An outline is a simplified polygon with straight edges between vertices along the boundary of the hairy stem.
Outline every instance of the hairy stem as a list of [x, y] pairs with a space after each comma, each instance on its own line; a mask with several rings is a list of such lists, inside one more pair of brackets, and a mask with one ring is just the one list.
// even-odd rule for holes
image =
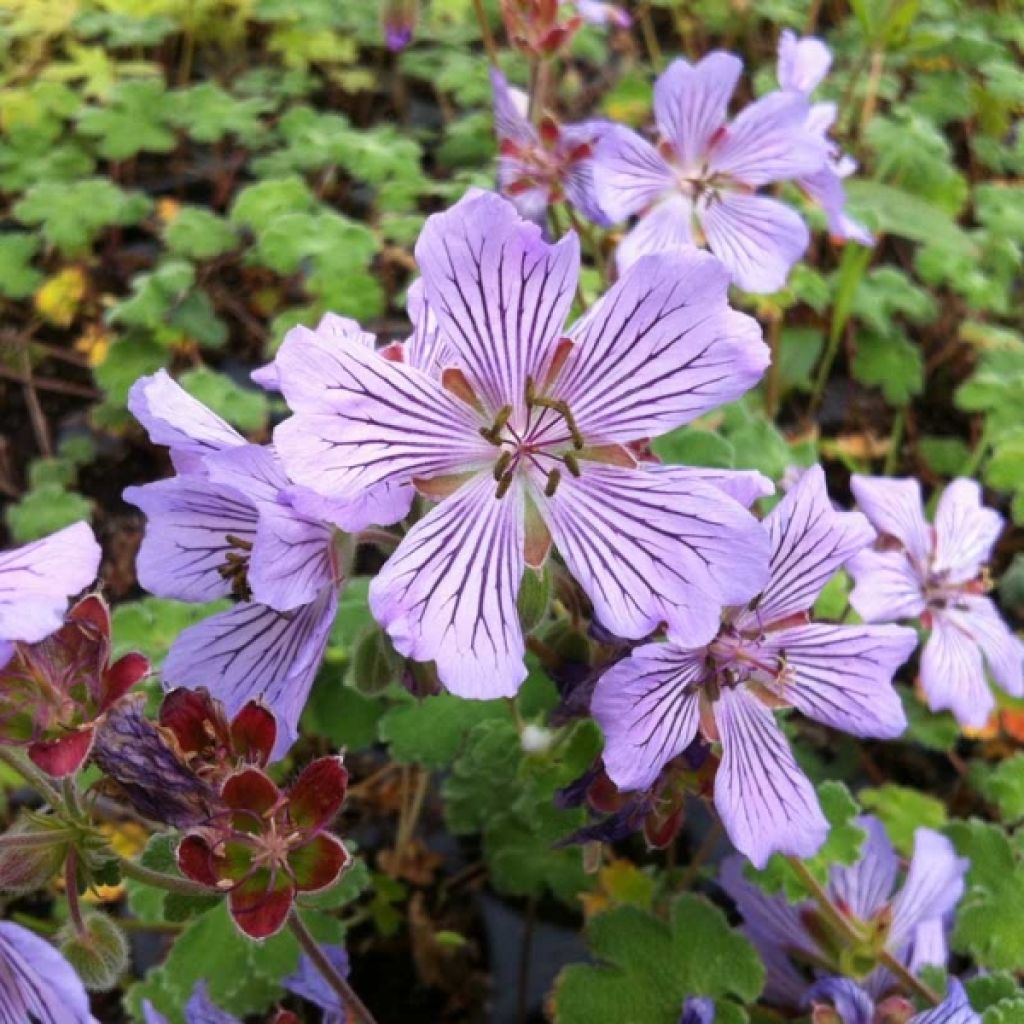
[[863, 938], [855, 924], [843, 915], [834, 904], [825, 889], [802, 860], [794, 856], [787, 856], [786, 860], [803, 885], [810, 893], [824, 916], [840, 935], [853, 944], [861, 944]]
[[69, 917], [79, 938], [86, 934], [86, 930], [80, 907], [78, 885], [78, 851], [72, 846], [69, 850], [65, 860], [64, 871], [65, 893], [67, 901]]
[[145, 867], [137, 862], [122, 857], [119, 861], [120, 872], [125, 876], [148, 885], [168, 891], [191, 895], [215, 895], [214, 891], [188, 879], [168, 874]]
[[0, 760], [6, 763], [43, 797], [51, 807], [60, 808], [63, 804], [61, 795], [41, 771], [37, 769], [24, 752], [17, 748], [0, 746]]
[[346, 980], [336, 969], [301, 919], [297, 911], [293, 908], [288, 920], [289, 926], [300, 946], [332, 989], [336, 992], [346, 1008], [352, 1010], [361, 1024], [377, 1024], [374, 1017]]

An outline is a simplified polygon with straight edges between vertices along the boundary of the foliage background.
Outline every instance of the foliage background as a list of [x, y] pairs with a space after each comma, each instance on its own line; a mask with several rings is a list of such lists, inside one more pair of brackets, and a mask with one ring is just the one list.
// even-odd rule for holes
[[[486, 62], [471, 0], [431, 0], [420, 13], [412, 46], [396, 55], [384, 48], [378, 5], [347, 0], [5, 0], [0, 7], [0, 489], [5, 543], [22, 543], [86, 516], [104, 540], [106, 592], [116, 601], [117, 643], [161, 659], [177, 632], [206, 611], [140, 595], [132, 565], [143, 524], [119, 492], [168, 469], [125, 412], [126, 390], [139, 375], [166, 366], [194, 394], [255, 440], [264, 440], [284, 409], [247, 380], [294, 323], [312, 324], [326, 309], [357, 318], [383, 339], [405, 337], [404, 292], [415, 273], [410, 249], [427, 214], [452, 202], [470, 185], [493, 186], [495, 157]], [[963, 5], [952, 0], [654, 1], [633, 6], [633, 31], [581, 30], [559, 75], [558, 104], [567, 121], [596, 112], [638, 126], [649, 118], [652, 79], [668, 58], [726, 47], [743, 55], [757, 92], [772, 87], [775, 39], [782, 26], [824, 33], [837, 56], [826, 91], [841, 103], [838, 136], [862, 167], [850, 186], [851, 210], [879, 235], [876, 249], [834, 248], [820, 231], [784, 293], [739, 301], [759, 316], [778, 358], [761, 392], [659, 443], [665, 461], [757, 468], [778, 480], [788, 466], [822, 460], [841, 501], [850, 470], [918, 476], [932, 488], [957, 475], [977, 476], [1007, 517], [1024, 524], [1024, 293], [1019, 286], [1024, 232], [1023, 9], [1015, 0]], [[357, 986], [384, 1019], [427, 1019], [525, 1019], [562, 960], [584, 958], [578, 939], [564, 954], [533, 956], [532, 985], [520, 972], [522, 922], [540, 920], [573, 935], [585, 917], [591, 952], [614, 968], [573, 967], [562, 979], [559, 1020], [624, 1020], [617, 1007], [650, 1003], [649, 1020], [671, 1020], [685, 994], [702, 991], [727, 1001], [736, 1020], [759, 992], [759, 964], [706, 900], [673, 894], [691, 885], [707, 892], [720, 849], [695, 802], [678, 844], [666, 855], [627, 841], [595, 875], [579, 851], [551, 845], [583, 821], [583, 812], [554, 809], [551, 796], [590, 765], [601, 743], [592, 724], [570, 728], [553, 749], [529, 754], [518, 740], [527, 724], [545, 725], [556, 693], [542, 672], [534, 673], [514, 709], [438, 696], [417, 702], [400, 688], [365, 607], [365, 579], [350, 586], [294, 759], [346, 745], [358, 780], [346, 823], [366, 860], [323, 904], [321, 938], [349, 936]], [[854, 743], [801, 723], [801, 754], [812, 775], [846, 780], [828, 802], [840, 823], [862, 806], [880, 815], [905, 853], [915, 824], [945, 828], [974, 863], [953, 938], [962, 962], [1001, 972], [976, 988], [990, 1024], [1024, 1020], [1012, 973], [1024, 968], [1024, 709], [1001, 696], [1001, 716], [981, 735], [963, 736], [949, 717], [929, 714], [907, 690], [912, 729], [901, 744]], [[161, 931], [141, 932], [124, 1005], [133, 1014], [146, 994], [173, 1015], [203, 972], [216, 999], [235, 1013], [263, 1011], [298, 955], [287, 934], [259, 948], [235, 935], [224, 912], [184, 906], [170, 919], [177, 942], [162, 966]], [[995, 559], [1004, 611], [1019, 618], [1024, 601], [1022, 533], [1008, 531]], [[110, 894], [119, 916], [166, 924], [156, 891], [135, 885]], [[695, 950], [704, 942], [733, 965], [721, 978]], [[502, 66], [514, 82], [527, 80], [524, 60], [503, 49]], [[105, 999], [103, 1020], [120, 1020], [120, 992]], [[8, 910], [45, 920], [46, 904]], [[589, 267], [583, 290], [596, 292], [597, 268]], [[842, 608], [842, 581], [825, 598]]]

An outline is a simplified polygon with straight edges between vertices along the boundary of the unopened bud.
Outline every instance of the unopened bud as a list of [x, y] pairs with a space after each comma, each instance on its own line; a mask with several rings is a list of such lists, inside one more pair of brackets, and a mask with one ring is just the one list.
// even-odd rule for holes
[[21, 816], [0, 838], [0, 888], [12, 895], [21, 895], [44, 887], [59, 871], [67, 851], [68, 831], [60, 822], [50, 823], [44, 817], [33, 815]]
[[108, 915], [94, 914], [85, 918], [83, 931], [80, 935], [70, 923], [61, 933], [61, 952], [78, 974], [86, 988], [91, 991], [108, 991], [116, 985], [127, 964], [128, 948], [124, 934]]
[[523, 634], [529, 634], [543, 622], [547, 614], [552, 590], [550, 568], [546, 565], [540, 570], [527, 569], [524, 574], [520, 586], [518, 597], [518, 611]]
[[380, 629], [372, 628], [363, 635], [356, 645], [350, 671], [351, 680], [356, 689], [368, 696], [380, 694], [393, 682], [398, 681], [402, 663], [387, 636]]

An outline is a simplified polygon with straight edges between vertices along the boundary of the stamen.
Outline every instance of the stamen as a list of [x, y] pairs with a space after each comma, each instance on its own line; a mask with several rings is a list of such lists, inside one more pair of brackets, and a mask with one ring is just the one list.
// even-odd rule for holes
[[227, 542], [233, 547], [246, 551], [251, 551], [253, 546], [251, 542], [237, 536], [228, 534], [226, 537]]
[[500, 482], [505, 475], [514, 456], [511, 451], [506, 450], [500, 455], [495, 464], [493, 471], [494, 479]]
[[581, 476], [581, 472], [577, 458], [572, 452], [566, 452], [562, 457], [563, 461], [573, 477], [579, 478]]
[[556, 468], [551, 470], [547, 477], [547, 481], [544, 492], [545, 496], [550, 498], [554, 495], [556, 491], [561, 478], [560, 471]]
[[514, 473], [510, 471], [499, 479], [495, 495], [496, 499], [502, 499], [508, 491], [514, 479]]
[[489, 428], [482, 427], [479, 431], [482, 436], [496, 446], [501, 446], [501, 432], [505, 427], [511, 415], [513, 410], [511, 405], [505, 405], [498, 412], [492, 424]]
[[534, 407], [551, 409], [562, 417], [570, 434], [575, 449], [580, 450], [584, 448], [585, 442], [572, 413], [565, 401], [553, 399], [537, 395], [532, 377], [528, 377], [526, 383], [525, 403], [529, 407]]

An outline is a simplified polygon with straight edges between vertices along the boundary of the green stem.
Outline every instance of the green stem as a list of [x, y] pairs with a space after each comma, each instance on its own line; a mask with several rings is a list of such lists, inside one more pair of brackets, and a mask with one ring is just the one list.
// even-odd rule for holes
[[0, 849], [35, 849], [52, 846], [64, 841], [74, 839], [78, 834], [74, 829], [54, 829], [43, 831], [0, 835]]
[[80, 908], [78, 885], [78, 852], [73, 846], [69, 849], [64, 866], [65, 896], [67, 900], [69, 916], [77, 935], [82, 938], [87, 932]]
[[122, 858], [118, 860], [121, 873], [125, 876], [148, 885], [168, 891], [191, 895], [200, 895], [204, 896], [215, 895], [215, 891], [185, 878], [172, 875], [150, 869], [132, 860]]
[[832, 902], [827, 892], [803, 861], [793, 855], [785, 858], [801, 882], [810, 893], [824, 915], [837, 932], [854, 945], [863, 943], [863, 937], [852, 921], [845, 917]]
[[302, 949], [333, 990], [338, 994], [344, 1006], [353, 1010], [357, 1018], [361, 1018], [362, 1024], [377, 1024], [374, 1017], [346, 980], [337, 970], [325, 954], [298, 914], [297, 910], [293, 908], [288, 920], [289, 927]]
[[894, 420], [893, 426], [891, 431], [889, 449], [887, 453], [883, 471], [884, 476], [894, 475], [899, 463], [899, 452], [902, 444], [907, 418], [907, 408], [903, 407], [898, 412]]
[[488, 56], [489, 61], [493, 67], [498, 67], [498, 55], [490, 24], [483, 6], [482, 0], [473, 0], [473, 5], [480, 28], [483, 44]]
[[938, 1006], [942, 1000], [930, 987], [917, 977], [903, 964], [887, 950], [883, 950], [878, 956], [879, 963], [897, 977], [904, 987], [926, 1001], [932, 1006]]
[[63, 802], [60, 794], [54, 786], [20, 749], [6, 746], [0, 746], [0, 760], [7, 764], [15, 771], [30, 785], [35, 788], [51, 807], [57, 808], [62, 806]]

